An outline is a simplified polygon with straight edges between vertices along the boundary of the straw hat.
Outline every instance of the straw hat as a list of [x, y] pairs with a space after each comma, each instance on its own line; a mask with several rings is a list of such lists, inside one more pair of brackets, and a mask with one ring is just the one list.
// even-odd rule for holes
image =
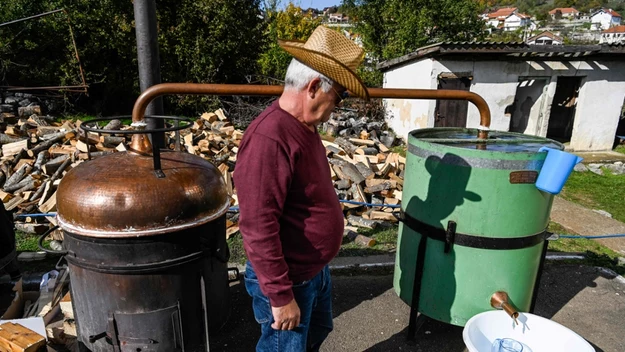
[[323, 26], [318, 26], [306, 42], [291, 40], [284, 40], [278, 39], [279, 45], [302, 63], [321, 73], [347, 89], [354, 94], [366, 100], [369, 100], [369, 95], [366, 87], [359, 77], [356, 75], [355, 71], [364, 57], [364, 53], [363, 49], [340, 33]]

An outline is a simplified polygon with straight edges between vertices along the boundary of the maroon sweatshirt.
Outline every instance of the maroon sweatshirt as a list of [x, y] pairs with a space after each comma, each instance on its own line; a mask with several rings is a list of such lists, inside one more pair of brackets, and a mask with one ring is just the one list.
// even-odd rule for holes
[[338, 253], [342, 240], [344, 223], [342, 211], [330, 177], [330, 171], [323, 144], [317, 132], [313, 132], [291, 115], [281, 109], [277, 101], [255, 119], [246, 130], [238, 152], [234, 178], [240, 209], [239, 225], [247, 255], [257, 275], [262, 292], [269, 298], [272, 306], [278, 307], [286, 305], [293, 299], [292, 284], [312, 279]]

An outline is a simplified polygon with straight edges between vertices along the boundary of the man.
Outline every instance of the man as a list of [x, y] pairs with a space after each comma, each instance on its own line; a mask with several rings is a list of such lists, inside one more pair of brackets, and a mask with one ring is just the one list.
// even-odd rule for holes
[[247, 291], [252, 296], [254, 315], [261, 328], [261, 334], [256, 351], [316, 351], [332, 329], [331, 283], [327, 264], [339, 251], [343, 233], [343, 214], [333, 187], [325, 151], [317, 130], [319, 124], [328, 120], [332, 111], [342, 100], [348, 90], [355, 95], [368, 100], [366, 87], [354, 72], [364, 56], [361, 48], [339, 33], [322, 26], [317, 28], [305, 43], [279, 40], [279, 45], [294, 56], [287, 71], [284, 91], [281, 97], [256, 118], [246, 131], [240, 146], [234, 177], [240, 208], [239, 224], [248, 258], [245, 281]]

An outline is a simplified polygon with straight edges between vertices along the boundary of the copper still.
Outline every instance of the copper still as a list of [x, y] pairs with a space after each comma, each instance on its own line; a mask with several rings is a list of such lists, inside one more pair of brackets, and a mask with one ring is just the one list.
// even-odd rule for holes
[[154, 154], [149, 153], [151, 146], [145, 134], [136, 134], [133, 139], [142, 143], [134, 143], [128, 152], [115, 153], [83, 163], [68, 172], [59, 186], [57, 195], [58, 223], [64, 233], [64, 246], [70, 274], [72, 299], [80, 347], [85, 351], [208, 351], [208, 328], [216, 329], [224, 323], [229, 312], [227, 260], [229, 256], [225, 236], [225, 218], [230, 202], [222, 176], [211, 163], [199, 157], [184, 152], [158, 151]]

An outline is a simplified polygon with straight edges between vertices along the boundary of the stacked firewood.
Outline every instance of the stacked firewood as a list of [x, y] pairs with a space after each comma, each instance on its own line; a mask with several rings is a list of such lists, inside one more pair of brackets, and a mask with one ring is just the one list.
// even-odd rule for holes
[[[19, 107], [16, 114], [9, 112], [0, 112], [0, 118], [3, 131], [0, 135], [0, 142], [2, 146], [0, 164], [0, 197], [6, 209], [16, 215], [25, 214], [54, 212], [56, 208], [56, 189], [64, 174], [80, 163], [89, 158], [108, 154], [118, 150], [124, 150], [125, 137], [92, 134], [86, 134], [78, 128], [81, 122], [62, 121], [58, 122], [55, 118], [41, 115], [41, 109], [37, 104], [24, 107]], [[49, 228], [49, 223], [57, 224], [54, 217], [46, 217], [47, 221], [38, 218], [25, 216], [17, 219], [16, 228], [27, 233], [41, 234]], [[117, 129], [122, 127], [120, 121], [114, 121], [106, 128]]]
[[[0, 196], [7, 210], [20, 214], [48, 213], [56, 210], [56, 188], [65, 173], [83, 161], [127, 149], [128, 138], [120, 134], [115, 135], [86, 133], [79, 128], [81, 122], [61, 121], [43, 115], [37, 106], [19, 107], [18, 114], [2, 113], [4, 132], [0, 134], [2, 153], [0, 168]], [[397, 212], [402, 196], [405, 158], [390, 149], [396, 141], [392, 132], [383, 131], [384, 123], [355, 119], [348, 110], [346, 114], [336, 114], [324, 127], [345, 122], [336, 139], [327, 133], [322, 135], [337, 196], [343, 203], [348, 231], [355, 231], [357, 227], [373, 228], [397, 221], [392, 212]], [[213, 163], [222, 173], [233, 206], [239, 205], [232, 177], [243, 132], [232, 125], [223, 110], [219, 110], [204, 113], [187, 129], [166, 134], [166, 144], [170, 149], [183, 150], [206, 159]], [[54, 217], [38, 218], [25, 216], [19, 217], [15, 228], [28, 233], [41, 234], [49, 228], [49, 223], [56, 224]], [[112, 120], [102, 129], [111, 130], [124, 130], [130, 128], [118, 120]], [[234, 234], [238, 229], [235, 217], [228, 220], [228, 236]], [[358, 134], [348, 135], [345, 130]]]

